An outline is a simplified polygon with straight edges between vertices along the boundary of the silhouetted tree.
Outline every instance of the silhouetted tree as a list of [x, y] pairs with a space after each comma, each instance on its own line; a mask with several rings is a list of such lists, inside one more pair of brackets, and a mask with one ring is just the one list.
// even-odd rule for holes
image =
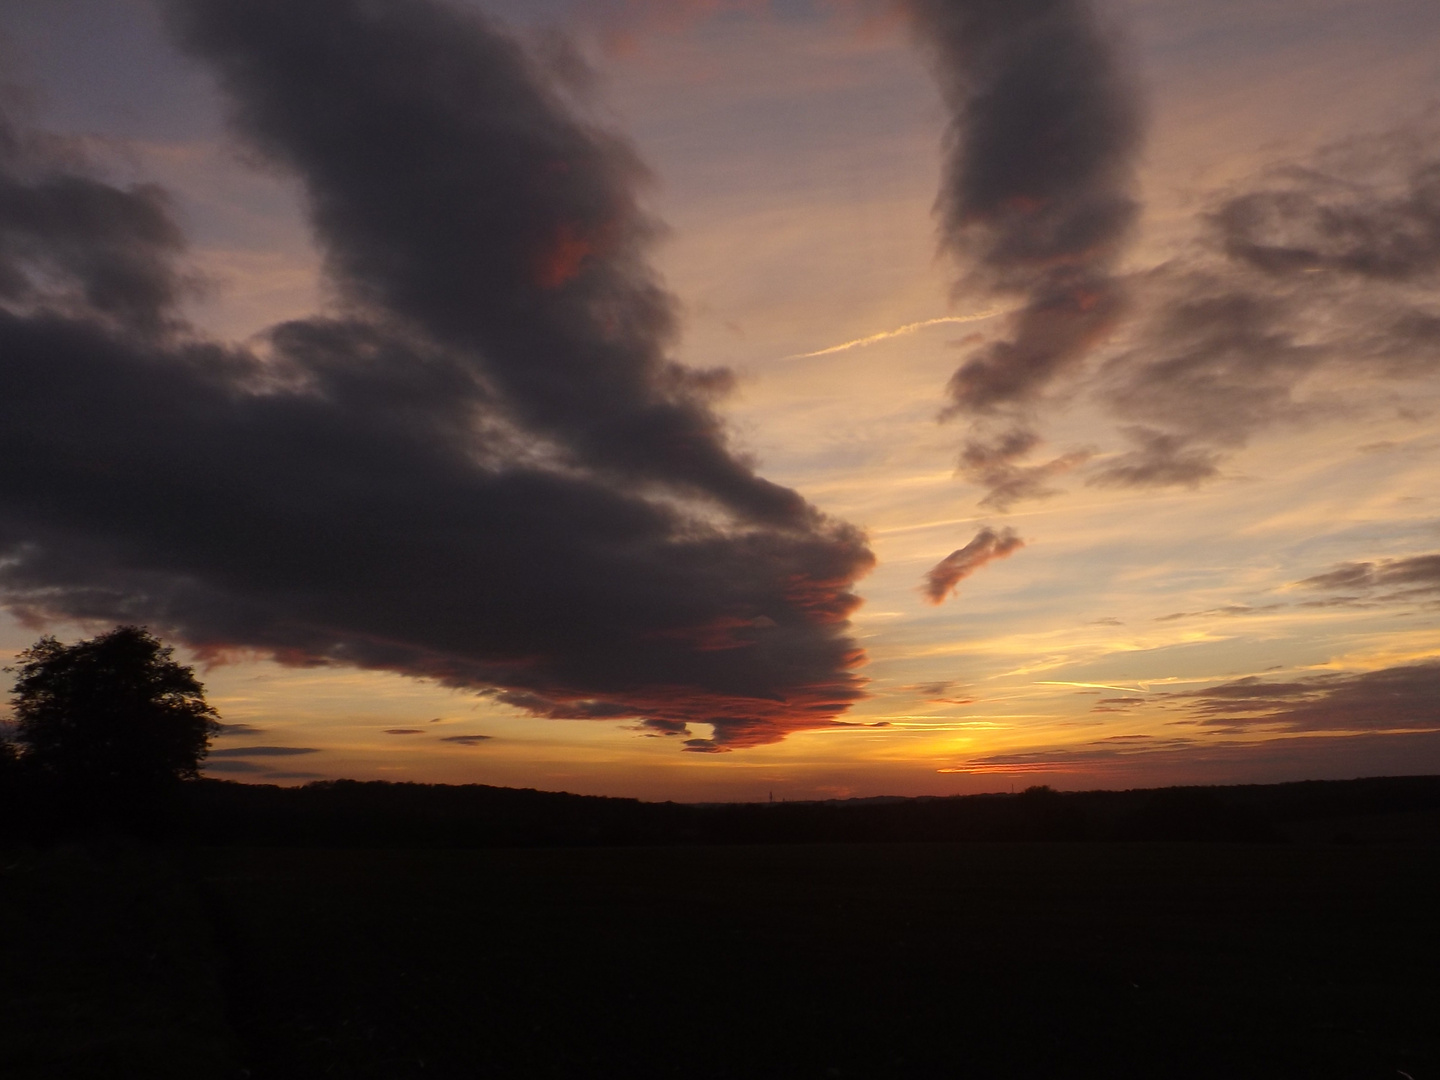
[[0, 791], [5, 790], [14, 783], [19, 772], [18, 749], [15, 744], [7, 739], [4, 733], [0, 731]]
[[172, 651], [142, 627], [120, 626], [107, 633], [68, 646], [47, 635], [19, 655], [12, 700], [16, 739], [22, 750], [20, 762], [37, 781], [92, 809], [110, 808], [123, 816], [125, 809], [145, 805], [184, 778], [195, 778], [217, 727], [215, 710], [205, 701], [203, 688], [190, 668], [172, 660]]

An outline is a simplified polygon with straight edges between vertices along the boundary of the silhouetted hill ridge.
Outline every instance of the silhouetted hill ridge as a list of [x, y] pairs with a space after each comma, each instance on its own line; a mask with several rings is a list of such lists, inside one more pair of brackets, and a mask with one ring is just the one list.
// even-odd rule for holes
[[[1036, 786], [1016, 794], [860, 798], [766, 803], [676, 803], [491, 786], [336, 780], [288, 788], [206, 778], [181, 785], [167, 813], [154, 818], [154, 830], [180, 840], [237, 845], [384, 847], [474, 847], [897, 842], [1279, 842], [1440, 843], [1440, 776], [1415, 776], [1274, 784], [1064, 792]], [[0, 828], [14, 839], [45, 839], [68, 821], [56, 794], [0, 784]]]
[[1288, 840], [1440, 842], [1440, 777], [1383, 777], [1341, 781], [1309, 781], [1283, 784], [1060, 792], [1039, 786], [1020, 793], [719, 804], [651, 803], [633, 799], [475, 785], [448, 785], [338, 780], [286, 788], [205, 779], [185, 788], [185, 832], [224, 843], [461, 846], [565, 846], [613, 844], [1024, 841], [1162, 841], [1273, 842]]

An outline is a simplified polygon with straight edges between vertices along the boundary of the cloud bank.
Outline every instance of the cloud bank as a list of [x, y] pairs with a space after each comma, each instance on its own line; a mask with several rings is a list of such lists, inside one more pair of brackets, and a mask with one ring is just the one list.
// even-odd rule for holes
[[0, 599], [23, 618], [141, 621], [202, 649], [253, 648], [293, 664], [338, 663], [389, 670], [497, 693], [498, 698], [544, 716], [636, 717], [702, 751], [752, 746], [830, 723], [863, 693], [847, 617], [858, 602], [851, 586], [874, 561], [861, 534], [759, 476], [731, 447], [710, 402], [728, 386], [728, 372], [684, 369], [667, 357], [676, 330], [672, 303], [645, 260], [656, 227], [635, 202], [644, 171], [628, 146], [579, 117], [514, 41], [481, 18], [436, 0], [192, 1], [167, 5], [178, 40], [213, 68], [249, 148], [300, 179], [336, 305], [329, 313], [272, 327], [253, 349], [208, 341], [180, 321], [184, 241], [157, 189], [110, 187], [10, 124], [0, 128], [0, 549]]

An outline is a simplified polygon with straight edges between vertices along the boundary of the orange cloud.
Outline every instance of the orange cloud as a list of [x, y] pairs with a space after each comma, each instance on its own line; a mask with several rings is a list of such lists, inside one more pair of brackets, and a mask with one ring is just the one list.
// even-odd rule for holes
[[575, 226], [567, 222], [561, 222], [557, 226], [552, 237], [537, 259], [534, 277], [535, 282], [541, 289], [550, 290], [559, 288], [579, 275], [587, 259], [596, 252], [596, 243], [589, 237], [581, 234]]

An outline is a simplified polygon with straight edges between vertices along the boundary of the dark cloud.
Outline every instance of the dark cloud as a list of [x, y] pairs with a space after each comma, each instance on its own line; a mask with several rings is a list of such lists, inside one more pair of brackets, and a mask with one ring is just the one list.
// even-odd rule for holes
[[384, 729], [384, 734], [401, 736], [406, 735], [418, 734], [422, 733], [424, 729], [414, 728], [393, 728], [391, 729]]
[[[983, 347], [963, 363], [948, 383], [949, 415], [987, 416], [1033, 403], [1056, 377], [1072, 367], [1113, 330], [1125, 303], [1113, 268], [1138, 214], [1133, 194], [1135, 159], [1142, 141], [1141, 110], [1115, 41], [1087, 0], [908, 0], [919, 37], [930, 50], [949, 118], [944, 175], [936, 206], [943, 246], [959, 258], [967, 271], [955, 290], [1019, 298], [1006, 338]], [[992, 489], [992, 506], [1046, 493], [1045, 479], [1080, 462], [1058, 459], [1033, 476], [1016, 474], [1010, 452], [1009, 467], [990, 474], [961, 465], [971, 479]]]
[[243, 723], [233, 723], [217, 722], [217, 736], [249, 736], [263, 733], [266, 729]]
[[636, 730], [642, 731], [647, 737], [689, 736], [691, 734], [688, 724], [682, 721], [673, 721], [656, 718], [645, 718]]
[[1134, 488], [1176, 486], [1196, 487], [1219, 474], [1218, 456], [1214, 451], [1189, 445], [1182, 436], [1139, 425], [1120, 429], [1135, 447], [1110, 459], [1086, 481], [1093, 486]]
[[966, 545], [950, 554], [927, 573], [922, 593], [930, 603], [938, 605], [954, 592], [959, 583], [990, 562], [1007, 557], [1025, 544], [1012, 528], [1006, 527], [998, 531], [986, 526]]
[[226, 758], [275, 757], [287, 757], [303, 755], [319, 752], [318, 748], [275, 746], [266, 745], [262, 746], [234, 747], [210, 750], [206, 760]]
[[[729, 376], [681, 368], [669, 359], [674, 306], [644, 259], [654, 228], [633, 197], [642, 172], [629, 148], [574, 115], [514, 42], [477, 17], [432, 0], [198, 1], [170, 5], [179, 36], [215, 69], [250, 145], [302, 180], [337, 305], [333, 313], [272, 327], [257, 351], [205, 341], [174, 319], [176, 233], [107, 223], [83, 230], [84, 215], [10, 243], [0, 322], [0, 597], [23, 618], [144, 622], [203, 650], [257, 649], [290, 664], [338, 663], [387, 669], [481, 691], [539, 715], [713, 725], [692, 749], [744, 747], [830, 723], [863, 693], [846, 618], [858, 602], [851, 587], [873, 562], [862, 535], [759, 476], [731, 449], [710, 401]], [[83, 183], [69, 163], [28, 164], [12, 141], [0, 145], [0, 179], [18, 191]], [[164, 209], [158, 194], [85, 180], [137, 221]], [[96, 265], [124, 268], [135, 289], [123, 303], [92, 284]]]
[[1384, 559], [1373, 562], [1354, 562], [1340, 564], [1331, 570], [1296, 583], [1298, 587], [1319, 590], [1358, 590], [1399, 589], [1401, 597], [1440, 592], [1440, 554], [1427, 554], [1397, 559]]
[[1294, 732], [1313, 731], [1361, 731], [1440, 730], [1440, 663], [1434, 661], [1355, 674], [1328, 673], [1287, 682], [1274, 682], [1252, 677], [1176, 696], [1184, 701], [1205, 726], [1244, 727], [1257, 726]]
[[1072, 451], [1040, 464], [1026, 465], [1018, 463], [1041, 441], [1036, 433], [1021, 428], [1012, 428], [987, 440], [978, 430], [972, 429], [972, 436], [963, 445], [959, 460], [959, 472], [968, 480], [988, 490], [980, 505], [1003, 512], [1019, 501], [1044, 498], [1057, 494], [1058, 490], [1050, 486], [1050, 481], [1085, 463], [1093, 455], [1087, 450]]
[[1386, 281], [1410, 281], [1432, 278], [1440, 268], [1440, 163], [1425, 160], [1411, 165], [1398, 185], [1334, 174], [1323, 167], [1275, 169], [1264, 187], [1231, 197], [1209, 215], [1229, 256], [1276, 277], [1327, 271]]
[[77, 311], [136, 332], [154, 332], [168, 320], [170, 308], [185, 290], [186, 279], [176, 268], [174, 257], [184, 249], [183, 236], [170, 217], [167, 196], [154, 185], [137, 185], [123, 190], [56, 165], [72, 152], [55, 139], [25, 130], [0, 115], [0, 302], [11, 308]]
[[283, 0], [188, 0], [170, 5], [182, 40], [214, 66], [230, 98], [236, 124], [257, 148], [299, 175], [333, 281], [351, 302], [382, 310], [441, 343], [463, 350], [467, 368], [529, 431], [555, 441], [587, 467], [611, 469], [631, 480], [663, 483], [752, 520], [805, 526], [815, 514], [795, 492], [761, 479], [726, 447], [722, 427], [705, 399], [730, 385], [728, 373], [681, 369], [664, 352], [676, 333], [673, 304], [644, 258], [658, 227], [637, 206], [634, 189], [646, 173], [628, 145], [577, 119], [515, 42], [475, 16], [434, 0], [287, 2]]
[[460, 735], [456, 736], [442, 737], [440, 741], [444, 742], [453, 743], [464, 746], [473, 746], [478, 745], [483, 742], [491, 740], [492, 736], [480, 734], [472, 734], [468, 735]]

